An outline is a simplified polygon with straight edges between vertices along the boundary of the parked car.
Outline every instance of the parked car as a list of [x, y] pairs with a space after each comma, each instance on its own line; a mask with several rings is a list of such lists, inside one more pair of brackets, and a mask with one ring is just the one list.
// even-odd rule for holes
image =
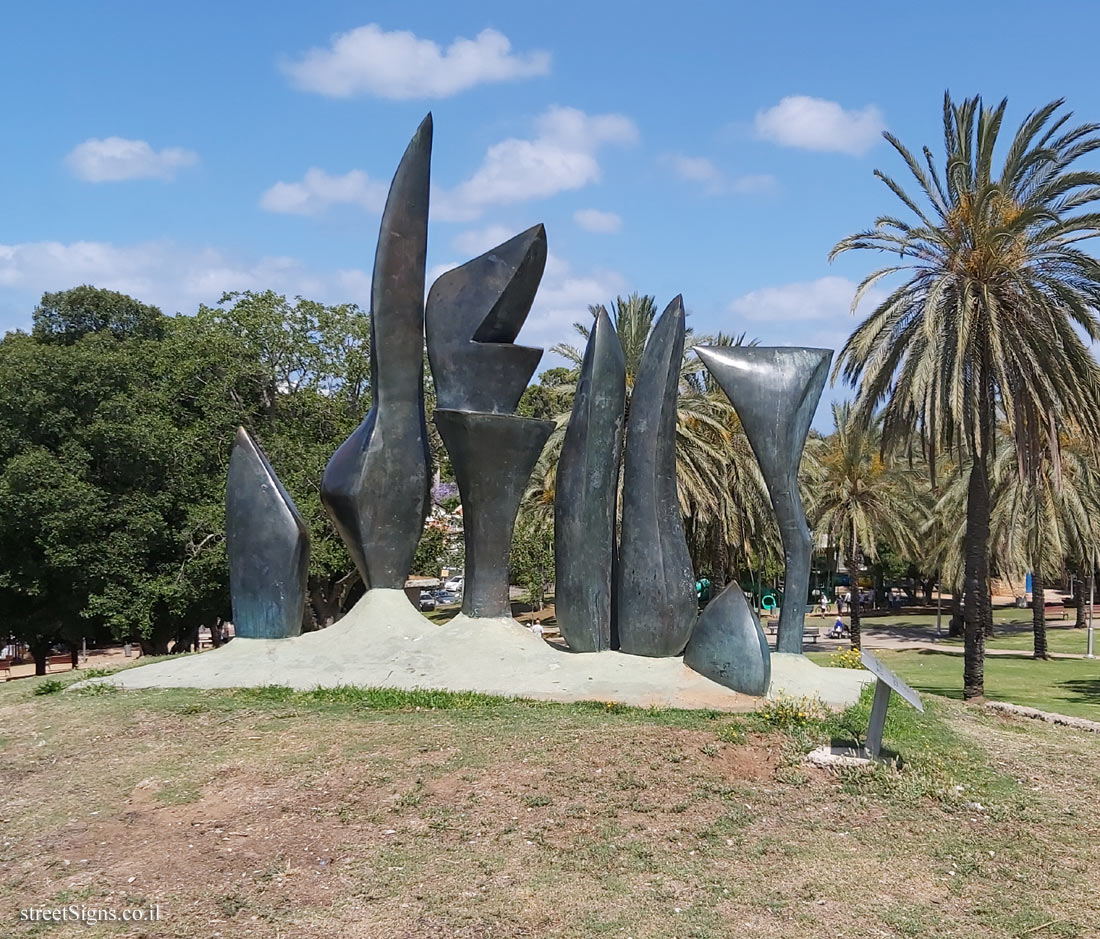
[[444, 584], [444, 589], [452, 592], [459, 595], [463, 589], [464, 578], [461, 576], [457, 576], [447, 580]]
[[444, 589], [432, 591], [432, 595], [437, 605], [450, 604], [456, 603], [458, 599], [457, 595], [452, 591]]
[[433, 611], [436, 607], [436, 601], [429, 591], [420, 591], [419, 606], [420, 611]]

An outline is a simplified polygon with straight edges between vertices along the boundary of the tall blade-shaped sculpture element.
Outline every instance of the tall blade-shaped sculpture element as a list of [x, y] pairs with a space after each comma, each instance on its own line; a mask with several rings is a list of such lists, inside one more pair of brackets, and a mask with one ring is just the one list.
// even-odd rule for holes
[[625, 404], [625, 363], [620, 340], [607, 313], [601, 310], [591, 331], [582, 364], [570, 421], [566, 431], [557, 467], [555, 491], [555, 611], [560, 633], [574, 651], [588, 652], [611, 649], [611, 603], [617, 493]]
[[707, 605], [698, 618], [684, 654], [684, 663], [694, 670], [716, 682], [744, 694], [762, 696], [767, 693], [771, 674], [770, 649], [765, 635], [755, 614], [737, 583], [731, 583]]
[[393, 179], [381, 223], [371, 289], [371, 379], [373, 406], [362, 423], [333, 454], [322, 477], [321, 498], [368, 588], [404, 588], [413, 557], [429, 509], [430, 491], [430, 454], [423, 399], [424, 297], [432, 121], [429, 113], [410, 142]]
[[429, 292], [426, 313], [429, 358], [437, 396], [437, 406], [446, 410], [512, 414], [541, 358], [543, 350], [513, 344], [529, 312], [546, 263], [547, 249], [544, 226], [537, 225], [478, 257], [438, 277]]
[[300, 635], [303, 618], [309, 557], [309, 535], [307, 526], [258, 445], [243, 428], [238, 428], [231, 456], [227, 483], [226, 534], [232, 614], [236, 637], [279, 639]]
[[780, 529], [785, 556], [784, 596], [778, 627], [777, 651], [801, 654], [806, 601], [808, 593], [812, 543], [798, 487], [797, 474], [806, 437], [829, 371], [833, 350], [808, 348], [738, 346], [734, 347], [694, 347], [697, 353], [727, 395], [738, 415], [763, 474]]
[[528, 479], [555, 422], [521, 418], [510, 415], [469, 412], [436, 408], [434, 421], [451, 457], [462, 501], [465, 548], [465, 564], [462, 612], [470, 618], [511, 617], [509, 593], [509, 556], [516, 515]]
[[529, 476], [553, 427], [553, 422], [526, 419], [511, 415], [542, 355], [542, 350], [513, 345], [532, 304], [546, 262], [546, 239], [543, 225], [537, 225], [469, 262], [438, 277], [429, 293], [426, 310], [427, 347], [438, 398], [434, 420], [451, 458], [462, 501], [466, 558], [462, 613], [470, 617], [510, 617], [508, 563], [516, 513]]
[[622, 532], [615, 581], [615, 617], [619, 647], [623, 652], [651, 656], [676, 656], [684, 650], [696, 618], [697, 606], [692, 566], [685, 538], [677, 494], [676, 467], [676, 432], [678, 387], [685, 336], [685, 317], [681, 296], [672, 301], [656, 323], [644, 349], [633, 390], [627, 427], [623, 477]]

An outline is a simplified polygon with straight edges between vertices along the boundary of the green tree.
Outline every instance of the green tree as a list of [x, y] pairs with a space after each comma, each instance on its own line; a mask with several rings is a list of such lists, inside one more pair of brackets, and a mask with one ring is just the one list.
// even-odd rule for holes
[[813, 459], [806, 461], [810, 474], [806, 486], [808, 514], [816, 530], [826, 532], [846, 562], [851, 586], [851, 635], [853, 648], [861, 648], [858, 576], [862, 560], [874, 561], [879, 555], [878, 545], [884, 541], [903, 555], [914, 556], [919, 549], [915, 535], [917, 501], [909, 470], [887, 460], [881, 454], [881, 433], [878, 420], [867, 425], [853, 420], [849, 404], [833, 405], [834, 432], [827, 437], [812, 440]]
[[889, 133], [885, 135], [917, 182], [919, 197], [910, 196], [891, 176], [875, 171], [913, 217], [880, 216], [873, 227], [840, 240], [830, 255], [866, 249], [899, 256], [898, 262], [866, 276], [857, 291], [853, 306], [882, 278], [898, 274], [904, 280], [865, 319], [845, 344], [833, 372], [857, 387], [856, 418], [869, 425], [882, 402], [884, 445], [923, 447], [934, 477], [938, 451], [964, 452], [969, 461], [965, 543], [965, 623], [964, 696], [975, 699], [984, 693], [984, 635], [992, 614], [989, 601], [990, 479], [996, 421], [1002, 413], [1012, 431], [1024, 477], [1035, 480], [1043, 453], [1055, 446], [1056, 427], [1072, 414], [1093, 437], [1100, 432], [1100, 369], [1082, 338], [1100, 339], [1100, 321], [1093, 309], [1100, 298], [1100, 264], [1078, 245], [1100, 233], [1100, 215], [1090, 208], [1100, 197], [1100, 173], [1075, 167], [1080, 159], [1100, 146], [1097, 124], [1071, 125], [1059, 99], [1029, 114], [1005, 147], [999, 174], [993, 165], [1007, 102], [988, 108], [979, 96], [956, 103], [946, 94], [943, 108], [944, 158], [941, 170], [927, 147], [919, 158]]
[[87, 285], [44, 295], [33, 313], [33, 334], [38, 341], [68, 344], [94, 333], [108, 333], [117, 339], [141, 338], [158, 339], [163, 336], [166, 320], [158, 308], [140, 302], [124, 294]]

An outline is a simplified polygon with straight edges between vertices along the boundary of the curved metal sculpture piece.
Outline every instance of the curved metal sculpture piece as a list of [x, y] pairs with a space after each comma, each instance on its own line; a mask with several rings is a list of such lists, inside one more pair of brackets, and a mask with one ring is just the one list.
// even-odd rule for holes
[[656, 323], [645, 347], [632, 392], [624, 458], [622, 524], [618, 563], [615, 576], [615, 622], [619, 649], [624, 652], [650, 656], [676, 656], [685, 648], [698, 612], [692, 566], [685, 538], [677, 494], [676, 469], [676, 419], [678, 387], [685, 336], [685, 316], [680, 295], [671, 302]]
[[371, 382], [373, 406], [364, 420], [331, 457], [322, 478], [321, 499], [368, 588], [404, 588], [430, 503], [430, 454], [423, 399], [424, 298], [432, 119], [428, 114], [409, 143], [392, 182], [381, 223], [371, 289]]
[[601, 310], [591, 330], [583, 359], [570, 421], [566, 431], [557, 467], [555, 491], [555, 606], [558, 628], [572, 650], [583, 652], [611, 649], [611, 606], [617, 493], [625, 406], [625, 364], [621, 343], [607, 312]]
[[279, 480], [263, 452], [242, 426], [237, 431], [229, 465], [226, 508], [226, 535], [232, 615], [236, 636], [242, 638], [282, 639], [300, 635], [303, 620], [309, 557], [309, 532], [292, 499]]
[[513, 344], [530, 310], [545, 267], [547, 252], [545, 229], [539, 224], [438, 278], [429, 291], [425, 315], [428, 350], [439, 408], [476, 412], [512, 414], [540, 360], [544, 350]]
[[694, 349], [722, 388], [737, 413], [760, 466], [778, 522], [785, 556], [784, 598], [778, 625], [777, 651], [801, 654], [806, 602], [808, 592], [812, 543], [797, 482], [798, 469], [807, 434], [828, 374], [833, 350], [808, 348], [743, 346], [727, 347], [698, 347]]
[[554, 422], [490, 413], [480, 413], [436, 408], [434, 421], [451, 458], [462, 501], [465, 548], [465, 565], [462, 612], [470, 618], [511, 617], [509, 594], [509, 557], [516, 515], [528, 478], [554, 426]]
[[738, 584], [731, 583], [703, 609], [695, 625], [684, 654], [684, 663], [709, 679], [744, 694], [762, 696], [767, 693], [771, 674], [771, 655], [767, 639], [754, 612], [751, 608]]

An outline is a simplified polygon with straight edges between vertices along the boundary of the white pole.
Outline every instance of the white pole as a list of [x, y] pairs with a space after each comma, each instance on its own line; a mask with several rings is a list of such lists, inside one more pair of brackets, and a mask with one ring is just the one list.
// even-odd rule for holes
[[1090, 572], [1090, 603], [1088, 621], [1087, 658], [1094, 658], [1094, 647], [1093, 618], [1095, 598], [1095, 579], [1096, 557], [1096, 550], [1094, 544], [1094, 551], [1092, 561], [1092, 569]]
[[942, 590], [942, 585], [937, 582], [937, 609], [936, 628], [937, 638], [942, 637], [941, 626], [941, 612]]

